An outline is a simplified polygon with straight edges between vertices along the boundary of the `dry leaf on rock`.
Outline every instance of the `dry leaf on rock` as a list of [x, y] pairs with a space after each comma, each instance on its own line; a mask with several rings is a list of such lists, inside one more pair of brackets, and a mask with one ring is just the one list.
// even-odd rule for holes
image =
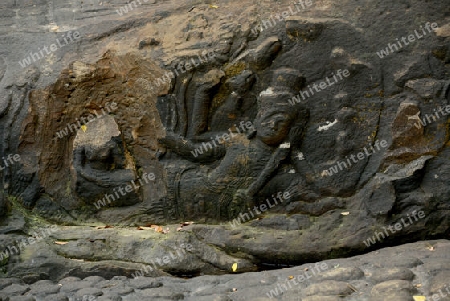
[[234, 273], [237, 269], [237, 263], [235, 263], [232, 265], [232, 269]]
[[139, 230], [151, 230], [154, 228], [148, 227], [140, 226], [136, 229]]
[[53, 242], [58, 245], [64, 245], [68, 244], [68, 242], [58, 241]]
[[114, 228], [114, 227], [110, 225], [107, 225], [103, 226], [99, 226], [95, 228], [97, 229], [103, 229]]
[[189, 222], [184, 222], [180, 225], [182, 226], [186, 226], [194, 224], [195, 223], [191, 221]]

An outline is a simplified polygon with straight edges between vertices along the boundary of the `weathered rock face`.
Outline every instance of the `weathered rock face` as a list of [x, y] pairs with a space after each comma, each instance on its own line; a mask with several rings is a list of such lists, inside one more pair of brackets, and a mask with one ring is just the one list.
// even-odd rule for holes
[[[389, 4], [367, 1], [362, 3], [318, 1], [307, 7], [290, 8], [287, 1], [257, 5], [251, 2], [226, 1], [218, 6], [190, 2], [179, 7], [168, 1], [149, 3], [123, 14], [114, 12], [126, 3], [105, 1], [86, 6], [44, 0], [32, 7], [17, 3], [4, 4], [6, 14], [15, 10], [45, 14], [44, 3], [53, 6], [47, 21], [38, 18], [22, 23], [9, 16], [1, 31], [12, 24], [23, 31], [35, 25], [43, 43], [54, 43], [54, 32], [79, 31], [80, 39], [21, 69], [17, 63], [28, 55], [38, 38], [22, 34], [17, 39], [2, 37], [2, 44], [10, 43], [11, 54], [0, 61], [0, 129], [3, 135], [0, 157], [19, 153], [21, 160], [0, 171], [0, 178], [9, 197], [16, 198], [36, 215], [57, 223], [76, 224], [103, 223], [122, 226], [177, 222], [189, 220], [204, 224], [191, 228], [198, 241], [247, 260], [247, 265], [269, 263], [293, 264], [362, 252], [367, 249], [430, 237], [443, 237], [449, 233], [450, 164], [448, 116], [450, 112], [449, 39], [448, 9], [444, 1], [426, 8], [419, 2]], [[395, 40], [415, 33], [419, 29], [423, 36], [408, 44]], [[423, 15], [439, 25], [435, 31], [424, 28]], [[386, 228], [408, 220], [408, 228], [394, 232]], [[368, 245], [366, 239], [386, 230], [378, 243]], [[16, 51], [19, 39], [26, 38], [26, 51]], [[269, 13], [291, 11], [285, 21]], [[0, 190], [0, 211], [6, 212], [5, 200]], [[218, 269], [208, 266], [205, 271], [218, 274]], [[77, 257], [64, 251], [62, 257]]]

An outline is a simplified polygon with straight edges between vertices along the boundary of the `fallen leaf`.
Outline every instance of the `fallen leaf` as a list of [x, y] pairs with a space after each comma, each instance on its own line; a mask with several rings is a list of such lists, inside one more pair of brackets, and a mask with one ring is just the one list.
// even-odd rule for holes
[[232, 265], [232, 269], [234, 273], [237, 269], [237, 263], [235, 263]]
[[64, 245], [68, 244], [68, 242], [58, 241], [53, 242], [58, 245]]
[[294, 278], [294, 276], [290, 276], [288, 277], [290, 280]]
[[150, 227], [139, 226], [137, 229], [138, 230], [151, 230], [154, 228]]
[[81, 128], [83, 131], [84, 132], [86, 132], [87, 128], [87, 126], [86, 125], [82, 125]]
[[99, 226], [95, 228], [97, 229], [103, 229], [114, 228], [114, 227], [110, 225], [107, 225], [103, 226]]
[[216, 9], [220, 7], [216, 5], [215, 5], [210, 5], [210, 8], [215, 8]]
[[414, 301], [426, 301], [426, 297], [424, 296], [413, 296]]

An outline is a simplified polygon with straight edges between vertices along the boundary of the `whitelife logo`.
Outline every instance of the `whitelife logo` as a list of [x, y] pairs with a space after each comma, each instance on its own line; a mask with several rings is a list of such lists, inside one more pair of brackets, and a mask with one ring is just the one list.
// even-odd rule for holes
[[[129, 184], [124, 187], [114, 188], [113, 190], [115, 195], [106, 193], [102, 199], [94, 203], [95, 207], [98, 209], [107, 205], [107, 203], [111, 203], [133, 191], [138, 189], [145, 184], [143, 183], [143, 179], [146, 185], [150, 182], [148, 181], [154, 181], [155, 179], [155, 174], [153, 173], [144, 173], [142, 177], [138, 179], [140, 185], [135, 185], [135, 180], [131, 181], [131, 184]], [[119, 194], [118, 192], [120, 192], [120, 196]]]
[[[417, 212], [415, 209], [411, 214], [407, 214], [407, 217], [410, 223], [410, 224], [406, 223], [404, 218], [400, 219], [401, 223], [399, 222], [392, 226], [392, 225], [388, 227], [383, 227], [384, 232], [385, 233], [376, 231], [374, 236], [362, 242], [368, 247], [372, 245], [377, 243], [377, 240], [380, 241], [385, 238], [390, 236], [387, 230], [388, 229], [393, 234], [397, 232], [395, 231], [400, 231], [405, 227], [407, 227], [416, 222], [420, 219], [417, 218], [423, 219], [425, 217], [425, 213], [422, 211]], [[414, 220], [413, 222], [412, 218], [413, 216]]]
[[[256, 216], [252, 213], [254, 211], [256, 215], [259, 215], [263, 213], [267, 210], [277, 205], [278, 205], [278, 203], [276, 197], [278, 197], [278, 199], [282, 204], [284, 200], [282, 199], [287, 200], [291, 197], [290, 192], [286, 191], [287, 192], [278, 192], [276, 196], [272, 195], [273, 200], [275, 204], [270, 204], [269, 198], [266, 199], [267, 207], [266, 204], [261, 204], [258, 209], [255, 205], [252, 211], [249, 207], [248, 209], [248, 213], [240, 213], [238, 218], [236, 218], [229, 222], [231, 226], [233, 229], [240, 225], [242, 223], [244, 223], [254, 217]], [[251, 217], [252, 218], [247, 214], [250, 213]]]
[[[412, 119], [416, 119], [419, 121], [414, 124], [415, 127], [419, 129], [423, 126], [424, 127], [427, 125], [437, 121], [437, 120], [450, 114], [450, 104], [445, 107], [445, 112], [443, 111], [444, 107], [440, 107], [436, 110], [438, 111], [437, 113], [435, 108], [434, 111], [434, 116], [432, 113], [431, 115], [425, 114], [425, 118], [421, 119], [420, 118], [419, 116], [420, 112], [417, 113], [417, 115], [411, 116], [408, 117], [408, 120]], [[438, 116], [440, 112], [442, 116]], [[431, 116], [432, 120], [430, 118]]]
[[171, 82], [171, 79], [173, 79], [180, 75], [192, 70], [196, 67], [213, 60], [217, 55], [214, 50], [210, 51], [204, 50], [202, 52], [202, 57], [197, 53], [197, 59], [191, 58], [190, 60], [186, 60], [178, 63], [176, 68], [167, 72], [162, 76], [151, 82], [151, 83], [147, 80], [142, 78], [138, 78], [135, 82], [142, 85], [147, 90], [155, 91], [155, 88], [159, 88], [160, 86]]
[[[36, 53], [30, 52], [30, 55], [21, 61], [19, 61], [20, 67], [24, 68], [28, 66], [32, 63], [32, 59], [34, 63], [35, 62], [54, 52], [63, 47], [76, 40], [80, 39], [80, 33], [77, 31], [74, 32], [72, 37], [72, 33], [71, 31], [67, 32], [67, 38], [64, 33], [62, 36], [62, 40], [64, 40], [65, 44], [61, 43], [59, 38], [55, 40], [57, 44], [51, 44], [50, 47], [45, 46], [41, 50], [39, 47], [38, 53]], [[43, 50], [45, 50], [46, 54], [43, 53]], [[67, 40], [68, 37], [70, 41]], [[48, 49], [50, 48], [50, 52]]]
[[[5, 160], [5, 157], [2, 157], [3, 163], [0, 162], [0, 170], [3, 170], [10, 166], [11, 166], [16, 163], [20, 161], [21, 159], [19, 154], [14, 154], [16, 155], [9, 154], [6, 158]], [[9, 161], [9, 165], [8, 163]]]
[[143, 265], [142, 268], [131, 275], [133, 277], [136, 279], [139, 277], [143, 277], [144, 273], [148, 273], [149, 271], [158, 270], [158, 268], [155, 262], [155, 260], [158, 264], [160, 268], [161, 267], [165, 264], [169, 264], [172, 260], [181, 259], [186, 255], [186, 249], [189, 253], [193, 250], [193, 246], [190, 244], [186, 244], [182, 243], [179, 248], [175, 248], [175, 255], [171, 252], [169, 252], [171, 258], [167, 255], [160, 258], [157, 257], [150, 260], [153, 265], [153, 267], [150, 265]]
[[[56, 133], [56, 137], [52, 139], [55, 140], [61, 139], [69, 134], [69, 129], [71, 133], [76, 132], [82, 125], [86, 125], [89, 122], [96, 119], [108, 114], [114, 111], [118, 108], [117, 103], [113, 102], [110, 104], [111, 103], [106, 103], [106, 107], [101, 109], [102, 114], [98, 114], [96, 110], [94, 110], [95, 116], [94, 114], [90, 114], [86, 117], [80, 117], [81, 121], [77, 118], [76, 119], [76, 123], [69, 124], [64, 128]], [[105, 108], [106, 108], [107, 112], [105, 112]]]
[[[218, 144], [222, 144], [226, 141], [228, 141], [236, 135], [232, 131], [230, 127], [229, 132], [231, 134], [224, 133], [220, 137], [218, 133], [215, 138], [211, 138], [212, 141], [211, 141], [214, 145], [214, 147], [218, 147], [218, 146], [215, 141], [216, 139]], [[213, 145], [209, 142], [205, 143], [206, 142], [203, 142], [201, 147], [197, 148], [193, 151], [191, 151], [191, 152], [194, 157], [198, 157], [199, 154], [203, 154], [205, 152], [202, 150], [208, 151], [208, 146], [210, 151], [211, 150], [213, 149]], [[253, 126], [252, 122], [248, 121], [245, 123], [245, 127], [249, 130], [255, 130], [254, 126]], [[240, 126], [243, 132], [247, 132], [245, 128], [244, 130], [244, 121], [241, 121]], [[240, 135], [241, 133], [235, 123], [234, 126], [238, 132]], [[223, 139], [223, 141], [220, 140]]]
[[[444, 288], [439, 289], [439, 291], [431, 296], [431, 300], [434, 301], [438, 301], [442, 299], [440, 298], [446, 298], [444, 297], [450, 296], [450, 286], [445, 287], [445, 289], [447, 292], [448, 293], [444, 293], [443, 290]], [[446, 300], [448, 300], [447, 298]]]
[[[301, 102], [301, 100], [305, 100], [305, 99], [310, 97], [310, 96], [314, 95], [313, 87], [316, 92], [320, 92], [333, 85], [342, 80], [350, 75], [350, 71], [346, 69], [342, 71], [340, 69], [336, 71], [336, 74], [332, 73], [334, 81], [335, 82], [331, 82], [329, 77], [325, 77], [326, 81], [322, 81], [318, 84], [314, 83], [311, 89], [311, 84], [307, 87], [311, 93], [311, 95], [306, 91], [300, 91], [300, 93], [296, 96], [295, 96], [288, 100], [289, 104], [294, 105]], [[339, 81], [338, 79], [336, 76], [339, 76]], [[299, 99], [301, 95], [302, 99]]]
[[[388, 44], [388, 48], [387, 46], [384, 50], [380, 50], [377, 54], [380, 58], [383, 58], [389, 55], [395, 51], [399, 51], [399, 49], [403, 48], [403, 46], [401, 42], [400, 42], [398, 38], [396, 38], [397, 42], [393, 44], [389, 43]], [[423, 31], [421, 32], [425, 35], [420, 35], [417, 31], [417, 30], [414, 31], [415, 35], [413, 34], [408, 35], [408, 37], [401, 37], [401, 39], [405, 46], [407, 46], [411, 43], [417, 40], [415, 38], [420, 39], [427, 35], [427, 33], [421, 24], [420, 29]], [[430, 33], [438, 27], [438, 23], [432, 23], [430, 26], [430, 22], [425, 23], [425, 27], [428, 31], [428, 33]], [[407, 38], [409, 42], [406, 41]]]
[[[320, 263], [320, 267], [318, 262], [317, 264], [316, 262], [315, 267], [311, 267], [307, 269], [304, 273], [297, 276], [298, 282], [297, 284], [296, 280], [294, 276], [291, 280], [287, 280], [285, 284], [278, 284], [277, 287], [276, 287], [266, 294], [269, 298], [273, 298], [278, 296], [278, 294], [282, 294], [285, 291], [287, 291], [292, 288], [291, 281], [294, 285], [298, 285], [303, 282], [324, 271], [329, 269], [329, 266], [325, 263]], [[307, 272], [311, 270], [311, 274]]]
[[27, 239], [23, 239], [19, 242], [16, 241], [16, 245], [8, 246], [7, 247], [3, 252], [0, 252], [0, 262], [15, 254], [19, 254], [21, 250], [22, 250], [28, 246], [33, 244], [49, 236], [58, 229], [56, 225], [52, 225], [51, 227], [40, 229], [37, 231], [32, 231], [31, 233], [32, 237], [28, 237]]
[[[352, 164], [350, 160], [351, 159], [355, 164], [364, 159], [367, 157], [371, 156], [372, 154], [376, 153], [376, 151], [373, 146], [369, 146], [370, 150], [372, 150], [371, 154], [367, 148], [368, 147], [364, 147], [364, 152], [360, 152], [355, 156], [354, 154], [350, 155], [349, 159], [346, 155], [348, 166], [344, 161], [340, 161], [336, 164], [327, 170], [324, 170], [322, 174], [324, 175], [331, 176], [338, 173], [340, 168], [341, 172], [343, 169], [342, 165], [343, 166], [347, 169], [352, 166]], [[382, 141], [376, 140], [375, 145], [376, 149], [380, 152], [380, 147], [385, 148], [389, 145], [388, 144], [386, 140], [380, 140]], [[355, 159], [357, 158], [358, 160]]]
[[[289, 11], [284, 11], [278, 14], [275, 14], [275, 16], [278, 20], [280, 22], [291, 16], [295, 15], [295, 14], [300, 12], [313, 4], [311, 0], [302, 1], [304, 0], [299, 0], [299, 2], [298, 3], [294, 3], [295, 8], [296, 6], [296, 11], [292, 10], [292, 6], [289, 6]], [[268, 19], [264, 20], [257, 26], [252, 29], [252, 33], [256, 35], [259, 31], [263, 32], [263, 31], [275, 26], [278, 22], [274, 19], [273, 15], [270, 15], [270, 20]], [[298, 6], [301, 5], [301, 8]]]
[[[142, 6], [141, 0], [136, 0], [137, 1], [132, 1], [126, 5], [125, 5], [121, 7], [117, 10], [115, 11], [120, 15], [118, 16], [122, 16], [130, 11], [134, 10], [132, 6], [133, 4], [136, 9], [138, 6], [136, 2], [138, 2], [140, 6], [141, 4]], [[150, 0], [142, 0], [145, 4], [146, 3]]]

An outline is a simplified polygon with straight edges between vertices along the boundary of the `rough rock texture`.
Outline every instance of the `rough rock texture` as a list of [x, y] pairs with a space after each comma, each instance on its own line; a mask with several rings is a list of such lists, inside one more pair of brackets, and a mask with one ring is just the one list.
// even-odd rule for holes
[[[156, 0], [126, 5], [126, 0], [49, 0], [5, 1], [0, 4], [0, 238], [0, 268], [7, 277], [21, 277], [25, 283], [85, 276], [129, 276], [152, 258], [163, 258], [168, 251], [190, 243], [193, 250], [155, 268], [152, 275], [192, 276], [229, 273], [234, 262], [245, 272], [362, 254], [379, 248], [428, 239], [448, 238], [450, 202], [449, 128], [450, 98], [450, 14], [445, 0], [426, 5], [421, 1], [312, 1], [312, 5], [303, 7], [286, 1], [176, 1]], [[403, 259], [396, 259], [385, 273], [393, 277], [370, 287], [370, 297], [381, 299], [392, 292], [398, 300], [410, 300], [414, 290], [411, 283], [412, 266]], [[353, 298], [355, 291], [345, 283], [363, 278], [357, 270], [343, 270], [349, 279], [325, 277], [326, 285], [309, 286], [305, 292], [304, 300], [334, 300], [338, 294]], [[57, 228], [38, 242], [12, 254], [13, 247], [22, 239], [33, 239], [35, 230], [53, 225]], [[101, 287], [76, 286], [70, 291], [90, 295], [113, 299]], [[11, 282], [8, 294], [22, 294], [35, 288]], [[179, 299], [184, 291], [162, 289], [160, 298]], [[447, 274], [444, 270], [436, 280], [428, 279], [433, 291], [439, 290]], [[65, 39], [70, 42], [47, 55], [42, 48]], [[419, 33], [423, 35], [407, 45], [400, 38]], [[195, 220], [195, 224], [180, 229], [176, 223]], [[437, 23], [437, 29], [427, 31], [426, 22]], [[54, 283], [42, 282], [48, 292], [53, 291]], [[15, 162], [4, 160], [18, 154], [21, 160]], [[274, 15], [291, 11], [283, 20]], [[225, 300], [218, 289], [216, 299]], [[131, 294], [129, 286], [119, 288]], [[69, 31], [75, 39], [67, 40]]]
[[[7, 300], [134, 300], [231, 300], [235, 301], [242, 300], [296, 300], [319, 301], [356, 300], [360, 301], [391, 300], [409, 301], [414, 296], [423, 296], [430, 300], [450, 300], [450, 243], [447, 239], [419, 242], [372, 252], [367, 254], [346, 259], [336, 259], [313, 263], [290, 268], [253, 273], [216, 276], [202, 276], [191, 279], [185, 279], [162, 276], [158, 277], [140, 276], [132, 279], [122, 276], [109, 277], [91, 276], [66, 276], [58, 281], [42, 280], [32, 283], [27, 283], [17, 278], [6, 278], [0, 280], [0, 298]], [[241, 269], [238, 264], [237, 274]]]

